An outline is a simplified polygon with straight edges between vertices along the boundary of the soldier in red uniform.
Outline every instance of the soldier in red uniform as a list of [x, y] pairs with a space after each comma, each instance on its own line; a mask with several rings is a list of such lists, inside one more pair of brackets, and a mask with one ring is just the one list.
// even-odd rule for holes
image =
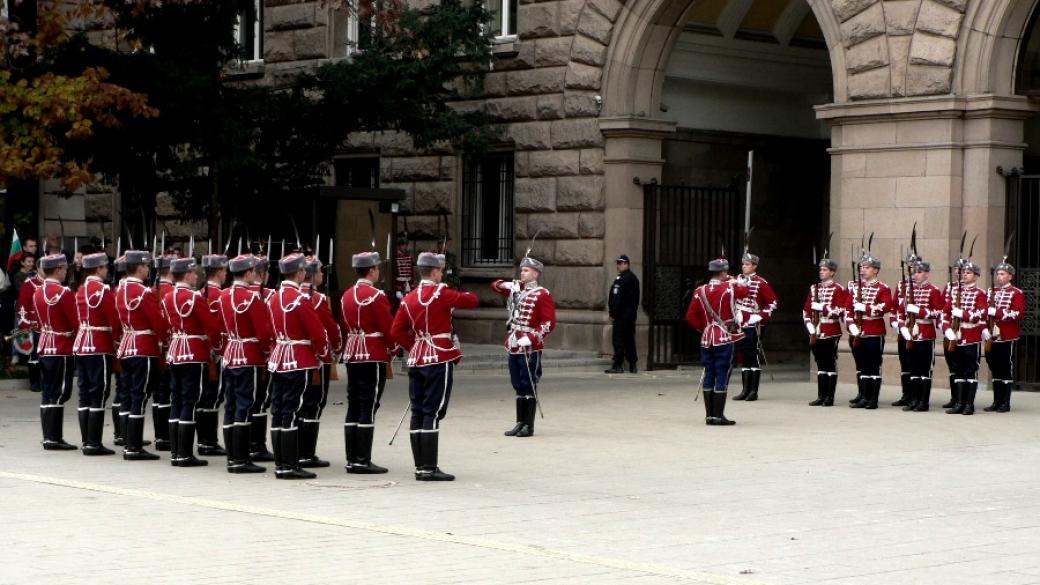
[[744, 337], [738, 344], [741, 357], [742, 392], [732, 399], [754, 401], [758, 399], [758, 393], [761, 376], [760, 349], [760, 335], [763, 327], [767, 325], [778, 305], [777, 297], [769, 282], [756, 273], [761, 259], [756, 255], [745, 251], [742, 260], [742, 275], [738, 278], [748, 286], [748, 295], [737, 301], [737, 306], [741, 314], [741, 320]]
[[[124, 401], [129, 404], [128, 386], [125, 381], [126, 377], [118, 358], [114, 358], [113, 368], [115, 375], [115, 390], [113, 399], [110, 405], [113, 430], [113, 445], [122, 447], [125, 443], [125, 434], [123, 426], [124, 419], [120, 415]], [[115, 272], [116, 284], [113, 290], [113, 304], [118, 296], [123, 285], [127, 268], [125, 255], [121, 255], [114, 260], [113, 264]], [[116, 353], [122, 340], [122, 323], [120, 322], [120, 333], [118, 337], [113, 336]], [[116, 314], [117, 322], [119, 319], [118, 309]], [[149, 440], [145, 445], [151, 445]]]
[[513, 428], [505, 432], [505, 436], [532, 437], [537, 406], [537, 386], [542, 373], [541, 360], [545, 337], [553, 331], [556, 325], [555, 304], [549, 291], [537, 282], [544, 268], [543, 263], [527, 255], [520, 262], [520, 279], [511, 281], [496, 280], [491, 283], [491, 290], [507, 298], [508, 319], [505, 346], [508, 353], [510, 378], [515, 392], [516, 422]]
[[[171, 374], [165, 356], [169, 341], [165, 336], [159, 338], [160, 350], [156, 384], [152, 393], [152, 417], [155, 436], [155, 449], [159, 451], [170, 451], [176, 436], [170, 434], [171, 404]], [[174, 284], [171, 278], [170, 269], [174, 255], [165, 255], [155, 259], [157, 278], [153, 288], [155, 296], [160, 303], [174, 288]]]
[[811, 339], [811, 348], [817, 367], [817, 382], [818, 392], [817, 399], [809, 403], [810, 406], [833, 406], [838, 377], [837, 368], [838, 345], [842, 335], [841, 323], [845, 313], [847, 291], [833, 280], [839, 266], [837, 262], [827, 257], [819, 261], [818, 266], [819, 282], [811, 287], [803, 306], [803, 320]]
[[116, 343], [122, 336], [122, 327], [116, 310], [114, 296], [105, 280], [107, 276], [109, 258], [105, 252], [86, 255], [81, 259], [85, 280], [75, 295], [80, 327], [73, 346], [79, 380], [79, 420], [82, 438], [82, 451], [84, 455], [111, 455], [115, 452], [105, 447], [102, 443], [105, 409], [110, 393]]
[[846, 321], [852, 342], [852, 351], [859, 375], [858, 379], [859, 395], [849, 406], [854, 408], [877, 409], [882, 382], [881, 371], [886, 332], [885, 315], [892, 310], [892, 296], [889, 287], [877, 278], [881, 265], [881, 261], [866, 253], [859, 261], [860, 278], [849, 283], [846, 305]]
[[934, 343], [937, 336], [937, 323], [941, 321], [944, 302], [942, 291], [929, 281], [930, 271], [930, 263], [918, 259], [914, 264], [912, 298], [908, 287], [907, 294], [901, 296], [893, 313], [893, 326], [903, 343], [908, 377], [906, 395], [901, 404], [893, 403], [893, 407], [903, 405], [902, 411], [928, 412], [934, 364]]
[[[218, 441], [218, 413], [225, 397], [220, 387], [221, 377], [220, 371], [222, 366], [218, 353], [207, 363], [202, 391], [197, 404], [195, 417], [198, 437], [198, 451], [200, 456], [224, 456], [228, 454]], [[210, 254], [202, 257], [201, 261], [206, 277], [206, 284], [200, 292], [209, 307], [215, 322], [220, 323], [220, 314], [219, 303], [222, 289], [227, 276], [228, 258], [220, 254]]]
[[686, 312], [686, 322], [701, 334], [701, 357], [704, 368], [702, 383], [706, 414], [706, 424], [714, 426], [729, 426], [737, 423], [724, 417], [724, 412], [729, 379], [734, 357], [734, 345], [743, 339], [744, 333], [739, 322], [740, 314], [735, 304], [748, 294], [748, 286], [728, 276], [729, 264], [725, 257], [710, 261], [708, 269], [712, 276], [710, 281], [696, 289]]
[[233, 285], [221, 292], [218, 308], [224, 331], [222, 362], [222, 386], [226, 394], [223, 433], [228, 455], [227, 469], [229, 473], [263, 473], [265, 468], [254, 464], [251, 455], [251, 427], [254, 420], [251, 414], [260, 390], [260, 377], [273, 337], [265, 303], [259, 291], [253, 289], [260, 279], [256, 268], [260, 260], [251, 254], [236, 256], [228, 264], [233, 276]]
[[[267, 437], [269, 413], [271, 404], [270, 388], [271, 384], [271, 375], [267, 368], [263, 367], [259, 372], [256, 396], [250, 409], [250, 459], [255, 462], [274, 462], [274, 457], [267, 447]], [[255, 256], [257, 277], [255, 282], [248, 285], [248, 289], [257, 293], [259, 298], [266, 310], [276, 291], [267, 287], [270, 262], [266, 256]], [[262, 348], [264, 355], [269, 355], [273, 347], [273, 332], [271, 342]]]
[[198, 275], [194, 258], [177, 258], [172, 261], [171, 270], [176, 285], [162, 300], [162, 308], [170, 328], [170, 342], [167, 353], [167, 360], [170, 370], [171, 409], [168, 424], [172, 442], [171, 455], [171, 465], [181, 467], [205, 466], [209, 462], [195, 458], [194, 449], [196, 426], [195, 416], [197, 403], [202, 392], [203, 384], [212, 352], [218, 349], [220, 344], [220, 328], [209, 306], [196, 289]]
[[392, 331], [394, 341], [408, 350], [410, 408], [412, 413], [410, 423], [410, 440], [416, 470], [415, 478], [420, 481], [453, 481], [455, 476], [441, 471], [438, 466], [439, 424], [446, 414], [451, 393], [453, 365], [463, 357], [453, 330], [452, 315], [455, 309], [475, 308], [480, 305], [478, 297], [472, 293], [453, 290], [441, 282], [444, 276], [445, 258], [443, 254], [425, 252], [420, 254], [416, 263], [422, 281], [403, 300], [394, 320]]
[[[143, 449], [144, 411], [150, 398], [158, 383], [160, 340], [166, 338], [168, 326], [161, 312], [159, 301], [154, 291], [145, 284], [152, 261], [151, 255], [146, 251], [128, 250], [125, 255], [127, 275], [116, 295], [116, 304], [123, 330], [123, 335], [117, 353], [124, 375], [124, 382], [127, 388], [127, 399], [122, 401], [120, 414], [124, 436], [124, 448], [123, 459], [128, 460], [156, 460], [158, 456]], [[162, 421], [164, 428], [167, 421]]]
[[276, 465], [276, 479], [311, 479], [317, 476], [300, 467], [298, 427], [302, 396], [309, 384], [311, 375], [322, 366], [322, 361], [330, 352], [328, 335], [309, 297], [301, 291], [301, 285], [307, 277], [307, 258], [301, 254], [293, 253], [279, 260], [279, 267], [284, 278], [278, 290], [271, 298], [268, 305], [276, 342], [267, 363], [272, 377], [271, 387], [272, 407], [271, 437]]
[[344, 437], [347, 473], [372, 474], [386, 473], [387, 469], [371, 462], [374, 428], [374, 420], [386, 382], [388, 365], [397, 348], [391, 336], [392, 318], [390, 301], [384, 291], [373, 285], [380, 279], [381, 259], [378, 252], [362, 252], [352, 256], [352, 265], [359, 277], [355, 285], [344, 292], [341, 298], [341, 315], [345, 326], [346, 340], [343, 356], [347, 371], [347, 408], [344, 426]]
[[985, 292], [975, 285], [982, 269], [971, 260], [959, 262], [960, 284], [952, 289], [952, 298], [946, 302], [943, 321], [944, 327], [944, 337], [955, 346], [952, 352], [955, 376], [954, 383], [954, 396], [955, 404], [945, 413], [969, 415], [974, 414], [974, 402], [978, 385], [977, 374], [980, 361], [980, 346], [982, 342], [982, 333], [988, 307]]
[[993, 291], [987, 309], [988, 322], [989, 326], [984, 333], [989, 339], [990, 346], [986, 354], [986, 360], [991, 372], [994, 398], [992, 404], [984, 411], [1009, 412], [1011, 394], [1014, 382], [1014, 366], [1016, 359], [1017, 342], [1020, 336], [1020, 325], [1025, 316], [1026, 302], [1024, 292], [1011, 284], [1015, 273], [1015, 268], [1007, 262], [1006, 257], [994, 269]]
[[74, 293], [62, 284], [66, 278], [68, 266], [65, 254], [52, 254], [41, 259], [40, 266], [44, 274], [44, 284], [36, 289], [32, 300], [35, 314], [41, 332], [38, 347], [41, 375], [41, 416], [44, 450], [73, 450], [77, 448], [63, 440], [63, 417], [64, 405], [71, 396], [74, 371], [73, 354], [73, 343], [79, 324]]
[[322, 364], [312, 376], [303, 396], [299, 413], [299, 466], [305, 468], [314, 468], [329, 467], [329, 462], [316, 456], [316, 448], [319, 432], [320, 418], [327, 403], [329, 386], [335, 361], [342, 350], [342, 335], [332, 311], [327, 296], [319, 291], [324, 279], [321, 262], [315, 256], [307, 256], [307, 280], [301, 285], [301, 290], [309, 299], [327, 334], [329, 342], [329, 352], [321, 357]]
[[39, 269], [25, 280], [19, 291], [19, 295], [16, 305], [16, 326], [20, 329], [29, 330], [34, 345], [28, 357], [28, 369], [31, 392], [40, 392], [40, 371], [38, 350], [40, 333], [39, 324], [37, 320], [33, 300], [37, 289], [43, 287], [44, 279]]

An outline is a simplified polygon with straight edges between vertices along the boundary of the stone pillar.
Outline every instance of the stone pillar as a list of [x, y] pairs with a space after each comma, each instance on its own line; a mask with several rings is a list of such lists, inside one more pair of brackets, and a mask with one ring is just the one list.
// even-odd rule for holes
[[[906, 253], [913, 224], [917, 222], [918, 252], [933, 264], [933, 281], [941, 287], [948, 278], [946, 267], [956, 258], [962, 232], [968, 231], [968, 244], [978, 234], [973, 259], [985, 267], [996, 261], [1004, 242], [1005, 181], [996, 172], [997, 166], [1021, 166], [1024, 120], [1031, 116], [1032, 106], [1022, 97], [973, 96], [969, 97], [937, 96], [824, 105], [817, 107], [817, 116], [832, 124], [832, 229], [835, 235], [831, 254], [840, 261], [840, 279], [853, 279], [851, 262], [864, 235], [874, 232], [873, 254], [882, 260], [881, 279], [893, 287], [900, 278], [900, 256]], [[889, 385], [899, 379], [895, 337], [890, 333], [884, 375]], [[850, 356], [844, 354], [841, 374], [843, 381], [851, 381], [854, 370]], [[941, 359], [937, 362], [936, 384], [940, 386], [946, 371]]]
[[[663, 120], [632, 117], [600, 118], [600, 128], [605, 138], [605, 152], [604, 159], [606, 214], [604, 267], [609, 280], [601, 285], [606, 296], [608, 283], [616, 275], [615, 260], [619, 254], [627, 254], [631, 259], [631, 267], [645, 289], [647, 278], [643, 271], [643, 211], [644, 201], [642, 184], [660, 180], [663, 167], [662, 141], [675, 130], [675, 122]], [[645, 315], [641, 314], [637, 330], [637, 343], [643, 364], [647, 363], [646, 359], [647, 341], [647, 324]], [[603, 334], [602, 351], [612, 353], [610, 328], [606, 327]]]

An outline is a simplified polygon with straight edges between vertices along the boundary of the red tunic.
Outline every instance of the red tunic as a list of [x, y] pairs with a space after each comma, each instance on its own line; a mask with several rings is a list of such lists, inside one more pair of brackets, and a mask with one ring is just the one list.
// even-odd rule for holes
[[34, 303], [35, 294], [37, 289], [43, 286], [43, 279], [38, 272], [31, 277], [25, 280], [19, 291], [19, 295], [16, 307], [17, 323], [18, 328], [23, 329], [29, 329], [33, 331], [39, 331], [39, 325], [37, 321]]
[[253, 290], [245, 283], [235, 282], [232, 286], [222, 291], [218, 303], [219, 314], [221, 318], [225, 337], [222, 353], [224, 368], [235, 368], [264, 365], [273, 340], [272, 326], [267, 307], [263, 300], [259, 291]]
[[842, 333], [841, 323], [846, 312], [847, 291], [837, 283], [830, 281], [829, 282], [812, 285], [803, 306], [803, 321], [808, 324], [812, 323], [813, 318], [812, 303], [817, 302], [823, 304], [823, 309], [819, 313], [819, 319], [817, 327], [817, 336], [820, 340], [835, 337], [841, 337]]
[[163, 298], [162, 308], [170, 327], [171, 338], [167, 353], [167, 361], [170, 365], [193, 363], [204, 363], [209, 361], [211, 349], [219, 348], [220, 336], [220, 327], [209, 307], [199, 291], [194, 290], [186, 283], [179, 283]]
[[[886, 333], [886, 325], [885, 314], [892, 310], [892, 295], [889, 286], [878, 280], [872, 282], [860, 281], [849, 281], [846, 304], [846, 325], [854, 325], [856, 316], [855, 303], [861, 303], [865, 304], [865, 310], [862, 314], [862, 327], [859, 337], [884, 337]], [[862, 282], [862, 290], [860, 290], [860, 282]]]
[[756, 273], [740, 279], [748, 285], [748, 295], [737, 300], [737, 308], [742, 314], [741, 322], [747, 324], [750, 317], [757, 314], [761, 316], [761, 322], [764, 326], [771, 318], [778, 305], [778, 299], [769, 282]]
[[395, 317], [392, 328], [392, 336], [395, 342], [409, 350], [408, 367], [423, 367], [448, 362], [457, 362], [463, 356], [453, 332], [452, 315], [455, 309], [475, 308], [480, 305], [478, 297], [473, 293], [457, 291], [428, 280], [422, 280], [419, 285], [405, 296]]
[[74, 343], [73, 351], [75, 355], [95, 355], [99, 354], [114, 355], [118, 340], [122, 338], [122, 326], [116, 309], [114, 296], [109, 286], [96, 276], [88, 276], [75, 295], [80, 327]]
[[[953, 298], [946, 299], [943, 322], [948, 330], [952, 329], [953, 323], [953, 316], [952, 312], [955, 307], [963, 309], [963, 313], [957, 333], [957, 346], [963, 346], [981, 343], [983, 330], [988, 306], [985, 291], [972, 284], [959, 287], [952, 287]], [[958, 301], [955, 305], [954, 300]]]
[[[937, 338], [938, 327], [941, 323], [945, 302], [943, 292], [932, 283], [928, 282], [920, 285], [914, 284], [913, 289], [914, 300], [911, 304], [917, 305], [918, 311], [915, 317], [915, 330], [911, 331], [911, 340], [933, 340]], [[891, 321], [900, 328], [908, 326], [907, 304], [905, 297], [899, 297], [895, 303], [894, 309], [891, 315]]]
[[[549, 291], [536, 283], [532, 283], [514, 293], [512, 289], [513, 285], [524, 286], [517, 281], [494, 280], [491, 284], [491, 290], [507, 298], [515, 294], [513, 305], [507, 324], [508, 328], [505, 339], [505, 347], [510, 354], [520, 354], [529, 351], [541, 351], [544, 346], [544, 338], [552, 332], [556, 325], [556, 311], [555, 304]], [[526, 338], [532, 341], [528, 349], [516, 342], [522, 338]]]
[[342, 360], [346, 363], [379, 362], [388, 362], [396, 347], [391, 334], [393, 320], [390, 303], [384, 291], [374, 287], [372, 282], [366, 279], [359, 279], [355, 286], [345, 291], [341, 298], [341, 312], [346, 332], [346, 342]]
[[1017, 340], [1020, 336], [1020, 324], [1024, 317], [1026, 306], [1026, 300], [1023, 290], [1009, 284], [1003, 287], [995, 289], [990, 303], [994, 308], [995, 313], [992, 317], [994, 322], [993, 342], [1001, 342]]
[[299, 285], [291, 281], [283, 281], [277, 292], [271, 298], [268, 306], [275, 342], [268, 361], [268, 370], [274, 372], [286, 372], [318, 368], [330, 352], [328, 334], [308, 296], [301, 291]]
[[323, 326], [326, 330], [328, 337], [330, 350], [327, 355], [322, 357], [322, 362], [327, 364], [332, 363], [335, 359], [335, 354], [341, 353], [343, 345], [342, 333], [336, 320], [332, 313], [330, 304], [326, 295], [312, 288], [312, 286], [305, 284], [301, 288], [309, 298]]
[[33, 298], [33, 304], [41, 333], [37, 352], [41, 357], [62, 356], [73, 356], [73, 342], [80, 324], [73, 292], [56, 280], [46, 279], [41, 287], [37, 288]]
[[167, 337], [168, 325], [162, 315], [159, 302], [153, 290], [145, 285], [140, 279], [129, 277], [124, 279], [116, 291], [115, 298], [116, 306], [123, 329], [123, 336], [116, 355], [120, 359], [139, 357], [160, 358], [159, 341]]
[[[723, 282], [713, 279], [706, 284], [696, 289], [686, 312], [686, 321], [692, 327], [701, 332], [701, 346], [705, 348], [730, 344], [741, 340], [745, 336], [737, 319], [739, 312], [736, 308], [737, 300], [746, 296], [749, 290], [747, 286], [737, 282]], [[705, 305], [704, 299], [718, 317], [717, 320]]]

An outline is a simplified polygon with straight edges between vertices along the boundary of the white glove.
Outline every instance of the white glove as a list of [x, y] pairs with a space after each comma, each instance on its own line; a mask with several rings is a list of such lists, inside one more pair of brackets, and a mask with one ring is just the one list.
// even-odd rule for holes
[[891, 326], [896, 333], [899, 333], [900, 329], [900, 325], [898, 321], [891, 321]]
[[807, 331], [810, 335], [814, 335], [817, 334], [816, 327], [810, 322], [805, 322], [805, 326]]
[[986, 341], [990, 340], [992, 337], [992, 335], [988, 328], [983, 328], [982, 333], [982, 338], [985, 342]]
[[519, 281], [511, 281], [508, 286], [508, 288], [512, 293], [520, 292], [521, 288]]
[[954, 308], [951, 313], [954, 318], [958, 318], [959, 319], [963, 318], [964, 312], [962, 309], [958, 308]]
[[906, 326], [899, 328], [899, 332], [902, 337], [906, 340], [908, 341], [912, 339], [912, 336], [910, 331]]
[[526, 336], [520, 337], [517, 341], [517, 346], [524, 348], [529, 347], [533, 344], [529, 337], [525, 335]]
[[396, 294], [396, 298], [399, 300], [403, 300], [404, 296], [404, 293], [400, 291], [397, 291]]
[[757, 314], [750, 316], [745, 325], [748, 326], [753, 326], [762, 321], [762, 317]]
[[822, 303], [814, 302], [812, 303], [811, 304], [811, 310], [819, 312], [824, 310], [824, 304]]
[[987, 312], [990, 317], [995, 317], [996, 315], [996, 311], [997, 311], [996, 307], [990, 307]]
[[863, 303], [855, 303], [854, 306], [854, 310], [857, 312], [861, 313], [865, 313], [867, 309], [866, 310], [866, 305]]
[[857, 325], [853, 323], [848, 326], [848, 329], [849, 333], [853, 336], [857, 336], [857, 338], [860, 334], [860, 329]]
[[947, 340], [951, 341], [955, 341], [956, 339], [956, 333], [951, 329], [946, 329], [945, 333], [944, 331], [944, 336]]
[[909, 304], [905, 307], [908, 314], [919, 315], [920, 313], [920, 307], [915, 304]]

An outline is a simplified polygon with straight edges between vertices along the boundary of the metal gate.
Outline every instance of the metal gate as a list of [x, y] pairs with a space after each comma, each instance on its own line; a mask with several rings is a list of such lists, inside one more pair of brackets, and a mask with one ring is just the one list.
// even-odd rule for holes
[[707, 279], [707, 263], [720, 254], [723, 244], [733, 270], [739, 270], [740, 244], [742, 225], [742, 199], [735, 189], [703, 187], [644, 185], [644, 287], [643, 306], [649, 317], [648, 369], [670, 368], [699, 362], [699, 336], [685, 323], [685, 312], [694, 288]]
[[1006, 173], [998, 167], [998, 171], [1006, 177], [1007, 191], [1005, 233], [1015, 232], [1009, 262], [1016, 267], [1015, 284], [1025, 292], [1026, 314], [1021, 327], [1021, 338], [1017, 350], [1017, 362], [1015, 368], [1015, 378], [1018, 385], [1040, 386], [1040, 315], [1040, 175], [1025, 175], [1017, 168]]

